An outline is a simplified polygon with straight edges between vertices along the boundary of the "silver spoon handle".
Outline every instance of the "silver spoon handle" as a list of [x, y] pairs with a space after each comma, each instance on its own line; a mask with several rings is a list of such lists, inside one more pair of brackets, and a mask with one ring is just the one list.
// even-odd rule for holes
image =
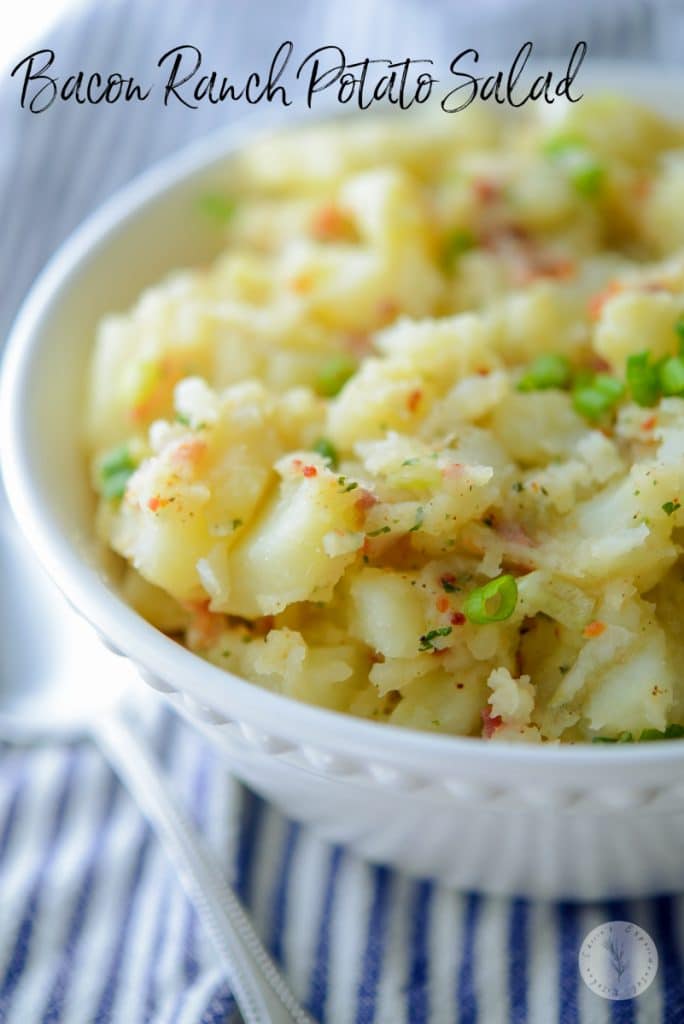
[[246, 1024], [316, 1024], [309, 1014], [302, 1009], [259, 939], [249, 918], [235, 894], [222, 877], [221, 871], [198, 834], [171, 796], [163, 776], [142, 742], [115, 712], [94, 719], [90, 725], [91, 733], [154, 830], [178, 872], [179, 878], [196, 909], [200, 920], [222, 961], [230, 985]]

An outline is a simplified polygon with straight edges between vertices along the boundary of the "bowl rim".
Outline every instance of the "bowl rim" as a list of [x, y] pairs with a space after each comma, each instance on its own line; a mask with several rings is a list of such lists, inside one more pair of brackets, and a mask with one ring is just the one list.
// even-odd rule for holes
[[[75, 543], [65, 536], [36, 496], [23, 424], [24, 395], [31, 389], [30, 368], [41, 337], [50, 337], [46, 327], [51, 307], [69, 287], [71, 279], [94, 252], [107, 247], [110, 236], [130, 222], [150, 202], [196, 175], [229, 160], [247, 141], [271, 127], [267, 119], [247, 116], [194, 142], [158, 162], [117, 191], [85, 219], [52, 255], [24, 299], [8, 336], [0, 378], [0, 442], [4, 483], [14, 516], [49, 575], [78, 612], [134, 662], [188, 696], [258, 730], [279, 735], [313, 749], [324, 748], [377, 761], [399, 763], [406, 768], [447, 772], [464, 759], [473, 769], [492, 778], [505, 778], [501, 769], [526, 769], [535, 775], [541, 764], [577, 781], [578, 771], [587, 780], [602, 766], [618, 776], [630, 765], [639, 770], [666, 762], [684, 762], [684, 741], [669, 740], [640, 744], [533, 744], [505, 741], [485, 742], [479, 737], [452, 736], [381, 723], [309, 704], [271, 691], [203, 660], [156, 629], [125, 603], [80, 556]], [[684, 83], [684, 72], [630, 61], [603, 61], [590, 64], [593, 83], [602, 85], [614, 75], [636, 81]], [[329, 120], [329, 110], [320, 117], [306, 116], [305, 124]], [[278, 127], [286, 130], [303, 122], [294, 116]]]

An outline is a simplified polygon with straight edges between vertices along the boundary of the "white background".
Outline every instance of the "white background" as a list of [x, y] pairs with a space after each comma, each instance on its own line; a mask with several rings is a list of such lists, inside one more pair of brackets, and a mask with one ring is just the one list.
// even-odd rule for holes
[[28, 52], [29, 44], [47, 30], [60, 18], [65, 11], [76, 6], [78, 0], [20, 0], [12, 5], [6, 0], [6, 7], [0, 27], [0, 69], [3, 73], [12, 66], [15, 61]]

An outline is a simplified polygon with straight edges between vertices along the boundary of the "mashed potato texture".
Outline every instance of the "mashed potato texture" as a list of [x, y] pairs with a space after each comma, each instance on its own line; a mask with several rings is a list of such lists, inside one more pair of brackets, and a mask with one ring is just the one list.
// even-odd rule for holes
[[601, 96], [531, 116], [496, 119], [473, 107], [457, 116], [370, 118], [309, 128], [261, 140], [242, 153], [226, 176], [225, 195], [197, 197], [225, 238], [224, 252], [211, 266], [177, 273], [145, 292], [131, 311], [104, 319], [96, 338], [89, 387], [87, 432], [100, 537], [123, 559], [123, 594], [148, 620], [227, 672], [296, 699], [367, 718], [442, 733], [524, 742], [639, 742], [684, 735], [684, 130], [623, 99]]

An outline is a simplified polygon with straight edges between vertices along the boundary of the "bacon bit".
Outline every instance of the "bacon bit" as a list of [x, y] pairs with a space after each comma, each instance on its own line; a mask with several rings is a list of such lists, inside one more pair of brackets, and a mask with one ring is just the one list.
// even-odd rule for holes
[[191, 646], [208, 647], [217, 639], [225, 626], [225, 617], [221, 614], [210, 611], [210, 601], [208, 599], [201, 601], [194, 601], [182, 602], [182, 606], [192, 614], [192, 620], [188, 630], [188, 641]]
[[465, 614], [459, 611], [457, 611], [452, 613], [450, 617], [450, 622], [454, 625], [460, 626], [465, 624], [467, 620]]
[[656, 426], [657, 422], [657, 415], [651, 415], [640, 424], [642, 431], [651, 431]]
[[464, 534], [461, 539], [461, 545], [466, 552], [477, 555], [483, 555], [485, 551], [484, 545], [475, 537], [471, 535]]
[[206, 443], [198, 439], [190, 439], [179, 444], [173, 451], [171, 455], [171, 462], [178, 464], [193, 465], [200, 461], [206, 451], [207, 447]]
[[623, 290], [622, 284], [618, 281], [614, 281], [609, 283], [605, 289], [590, 298], [588, 304], [588, 312], [591, 319], [596, 321], [601, 316], [604, 305]]
[[272, 615], [267, 615], [255, 620], [255, 628], [259, 633], [268, 634], [275, 624], [275, 617]]
[[514, 576], [522, 576], [534, 571], [534, 565], [527, 563], [517, 561], [514, 559], [510, 559], [504, 554], [502, 558], [502, 563]]
[[652, 185], [652, 179], [644, 174], [636, 180], [633, 188], [635, 197], [640, 200], [647, 198], [651, 191]]
[[376, 306], [376, 311], [378, 319], [380, 325], [386, 325], [396, 318], [400, 309], [400, 305], [397, 300], [388, 297], [379, 301]]
[[313, 477], [317, 475], [317, 470], [315, 466], [309, 465], [304, 465], [301, 459], [297, 458], [293, 458], [291, 464], [294, 470], [298, 471], [305, 477]]
[[443, 613], [447, 611], [449, 607], [449, 601], [447, 597], [441, 594], [436, 601], [436, 607], [439, 612]]
[[609, 372], [613, 369], [611, 363], [598, 354], [593, 354], [590, 359], [587, 360], [587, 368], [596, 373]]
[[490, 707], [488, 704], [481, 713], [483, 725], [483, 737], [489, 739], [502, 724], [502, 716], [492, 716]]
[[596, 620], [588, 624], [583, 631], [583, 637], [589, 639], [598, 637], [604, 633], [607, 627], [604, 622]]
[[385, 662], [385, 656], [377, 651], [372, 651], [369, 656], [369, 661], [373, 664], [381, 664]]
[[517, 269], [516, 280], [522, 284], [531, 283], [541, 278], [556, 280], [567, 280], [575, 275], [577, 265], [569, 259], [539, 256], [527, 265]]
[[350, 219], [335, 203], [331, 202], [320, 208], [314, 215], [311, 225], [311, 234], [319, 241], [350, 240], [354, 237], [353, 225]]
[[449, 479], [459, 478], [463, 475], [464, 469], [464, 465], [460, 463], [450, 463], [450, 464], [442, 468], [441, 472], [443, 477]]
[[147, 507], [150, 511], [155, 512], [159, 509], [169, 504], [169, 499], [162, 498], [158, 496], [154, 496], [149, 499], [147, 503]]
[[498, 534], [504, 539], [513, 543], [519, 544], [525, 547], [532, 547], [537, 546], [535, 542], [526, 532], [522, 526], [518, 523], [510, 521], [496, 522], [495, 528]]
[[496, 183], [484, 178], [475, 178], [472, 183], [472, 188], [477, 199], [484, 204], [489, 204], [500, 198], [501, 194], [501, 187]]
[[411, 391], [407, 399], [407, 407], [410, 413], [415, 413], [422, 398], [422, 392], [420, 389], [416, 389]]
[[354, 503], [356, 508], [361, 512], [365, 513], [369, 509], [378, 503], [378, 499], [370, 491], [362, 490], [359, 496]]
[[350, 332], [346, 337], [346, 345], [351, 352], [360, 358], [371, 352], [372, 346], [370, 336], [366, 333], [360, 332]]

